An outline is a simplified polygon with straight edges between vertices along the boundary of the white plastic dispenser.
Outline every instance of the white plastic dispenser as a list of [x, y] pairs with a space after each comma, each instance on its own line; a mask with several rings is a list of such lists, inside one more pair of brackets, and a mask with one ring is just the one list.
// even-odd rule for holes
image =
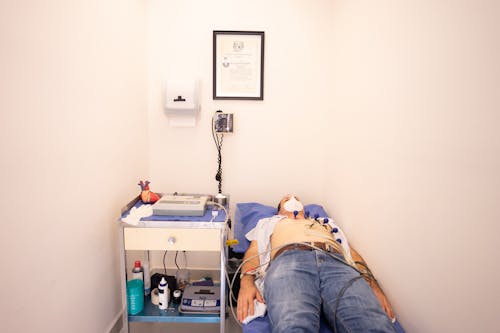
[[167, 282], [163, 276], [158, 286], [159, 296], [159, 309], [164, 310], [166, 310], [168, 306], [169, 300], [169, 290]]
[[167, 115], [170, 126], [177, 127], [195, 127], [200, 108], [198, 98], [198, 84], [196, 80], [168, 80], [166, 83], [166, 92], [165, 111]]

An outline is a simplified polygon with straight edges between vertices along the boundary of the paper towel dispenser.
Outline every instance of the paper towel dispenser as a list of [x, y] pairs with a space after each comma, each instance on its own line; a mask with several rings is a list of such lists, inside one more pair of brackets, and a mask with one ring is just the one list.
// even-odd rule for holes
[[172, 126], [187, 127], [195, 126], [200, 107], [198, 100], [198, 84], [196, 80], [168, 80], [166, 83], [166, 93], [165, 110], [169, 120], [169, 124]]

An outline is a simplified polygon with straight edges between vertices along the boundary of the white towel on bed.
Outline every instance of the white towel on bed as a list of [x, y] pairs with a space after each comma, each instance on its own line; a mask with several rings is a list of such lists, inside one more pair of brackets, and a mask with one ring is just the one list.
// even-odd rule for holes
[[266, 313], [267, 306], [266, 305], [266, 304], [260, 302], [255, 299], [254, 302], [254, 315], [250, 315], [245, 318], [242, 323], [245, 324], [247, 324], [254, 319], [259, 317], [263, 317]]

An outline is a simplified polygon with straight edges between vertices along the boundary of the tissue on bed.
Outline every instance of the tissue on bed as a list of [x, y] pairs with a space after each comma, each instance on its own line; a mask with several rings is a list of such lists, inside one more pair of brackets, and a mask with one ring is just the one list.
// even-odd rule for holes
[[254, 315], [250, 315], [245, 318], [242, 323], [245, 324], [247, 324], [253, 320], [259, 317], [263, 317], [266, 313], [267, 306], [266, 305], [266, 304], [260, 302], [255, 299], [254, 302]]
[[[278, 208], [254, 202], [247, 203], [236, 203], [235, 220], [235, 227], [234, 236], [238, 241], [239, 243], [233, 247], [233, 251], [237, 253], [244, 253], [248, 247], [250, 243], [245, 236], [250, 230], [254, 228], [260, 219], [273, 216], [277, 214], [277, 209]], [[304, 211], [309, 212], [312, 217], [317, 214], [321, 217], [328, 217], [327, 213], [321, 205], [313, 204], [304, 205]]]

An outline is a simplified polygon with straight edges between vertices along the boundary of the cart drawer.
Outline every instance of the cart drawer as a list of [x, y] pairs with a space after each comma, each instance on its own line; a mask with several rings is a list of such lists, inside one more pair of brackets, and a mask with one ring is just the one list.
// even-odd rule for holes
[[221, 231], [218, 229], [191, 229], [174, 228], [170, 229], [166, 228], [124, 228], [124, 244], [125, 250], [175, 250], [198, 251], [221, 251]]

